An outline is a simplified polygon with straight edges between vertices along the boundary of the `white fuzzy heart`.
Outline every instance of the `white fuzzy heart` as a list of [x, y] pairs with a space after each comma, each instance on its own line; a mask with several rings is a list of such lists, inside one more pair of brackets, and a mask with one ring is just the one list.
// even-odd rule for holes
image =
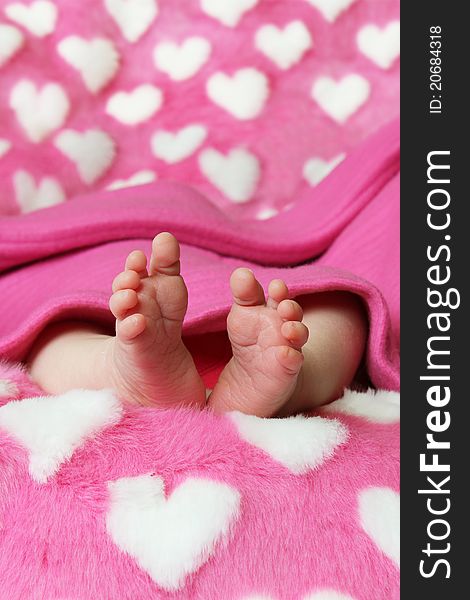
[[203, 142], [207, 135], [207, 129], [201, 125], [193, 124], [185, 127], [174, 133], [163, 130], [157, 131], [153, 136], [151, 142], [152, 151], [155, 156], [170, 164], [178, 162], [190, 156]]
[[24, 36], [16, 27], [6, 24], [0, 24], [0, 67], [5, 64], [17, 53], [24, 43]]
[[129, 125], [135, 125], [144, 122], [154, 115], [161, 107], [163, 100], [163, 95], [160, 89], [149, 84], [144, 84], [137, 87], [131, 92], [119, 92], [112, 95], [109, 99], [106, 105], [106, 112], [122, 123]]
[[155, 65], [158, 69], [168, 74], [171, 79], [175, 81], [180, 81], [188, 79], [195, 75], [207, 61], [211, 52], [211, 45], [206, 38], [193, 36], [186, 39], [179, 45], [172, 42], [162, 42], [155, 47], [153, 56]]
[[276, 208], [270, 207], [265, 207], [260, 210], [254, 217], [258, 220], [267, 220], [276, 216], [279, 212]]
[[196, 571], [213, 555], [216, 544], [227, 537], [239, 513], [240, 495], [237, 490], [224, 483], [200, 478], [189, 478], [175, 488], [169, 497], [165, 497], [164, 482], [160, 477], [148, 475], [118, 479], [108, 484], [111, 498], [106, 521], [107, 530], [114, 543], [122, 550], [134, 558], [140, 568], [146, 571], [157, 585], [168, 591], [176, 591], [182, 587], [187, 576]]
[[391, 67], [400, 54], [400, 22], [396, 20], [388, 23], [386, 27], [382, 29], [373, 24], [367, 25], [361, 28], [357, 35], [357, 43], [359, 48], [362, 53], [376, 64], [383, 69], [387, 69]]
[[13, 182], [16, 198], [22, 212], [25, 213], [55, 205], [65, 201], [65, 194], [61, 186], [57, 180], [51, 177], [43, 177], [37, 186], [32, 175], [24, 170], [19, 170], [14, 173]]
[[12, 20], [26, 28], [31, 33], [39, 37], [44, 37], [54, 32], [58, 13], [57, 8], [54, 3], [47, 0], [36, 0], [30, 4], [14, 3], [10, 4], [5, 7], [5, 14]]
[[257, 31], [255, 37], [255, 46], [269, 58], [281, 69], [288, 69], [301, 60], [302, 57], [307, 50], [312, 47], [312, 38], [308, 29], [302, 21], [292, 21], [282, 29], [270, 24], [260, 27]]
[[134, 187], [154, 182], [157, 178], [156, 173], [150, 170], [143, 170], [135, 173], [126, 179], [122, 179], [116, 180], [110, 183], [106, 188], [108, 190], [116, 190], [130, 187]]
[[11, 148], [11, 142], [8, 140], [1, 138], [0, 139], [0, 158], [1, 158], [8, 153]]
[[267, 77], [261, 72], [253, 68], [242, 68], [230, 76], [222, 72], [218, 72], [212, 75], [207, 82], [206, 89], [208, 96], [213, 102], [227, 111], [235, 117], [241, 120], [247, 120], [257, 117], [261, 112], [269, 95], [269, 89]]
[[307, 0], [310, 4], [319, 10], [325, 19], [329, 22], [334, 22], [340, 14], [348, 9], [356, 0]]
[[58, 45], [58, 51], [62, 58], [66, 61], [79, 72], [88, 90], [95, 93], [107, 85], [114, 77], [118, 71], [119, 63], [119, 55], [114, 45], [110, 40], [103, 38], [96, 38], [89, 40], [84, 39], [78, 36], [70, 36], [62, 40]]
[[400, 495], [392, 489], [387, 487], [371, 487], [362, 490], [358, 495], [359, 515], [361, 526], [378, 547], [383, 552], [399, 567], [400, 563]]
[[311, 93], [313, 98], [326, 113], [332, 118], [339, 123], [344, 123], [365, 103], [369, 96], [370, 92], [370, 85], [367, 79], [357, 74], [350, 74], [337, 81], [329, 77], [320, 77], [313, 84]]
[[29, 471], [33, 479], [40, 483], [44, 483], [59, 470], [61, 464], [70, 458], [75, 450], [89, 438], [95, 435], [103, 428], [118, 422], [122, 415], [122, 406], [111, 391], [72, 390], [60, 396], [37, 397], [16, 401], [12, 401], [0, 408], [0, 427], [23, 445], [29, 451]]
[[340, 413], [360, 417], [374, 423], [385, 424], [391, 424], [400, 422], [400, 396], [397, 392], [381, 390], [378, 391], [358, 392], [350, 390], [346, 390], [343, 396], [339, 399], [320, 408], [321, 412], [334, 413]]
[[156, 0], [105, 0], [105, 6], [107, 11], [117, 24], [126, 40], [133, 43], [139, 40], [149, 28], [158, 14], [158, 6]]
[[106, 133], [100, 130], [88, 130], [84, 132], [79, 132], [71, 130], [65, 130], [56, 137], [54, 142], [55, 146], [75, 164], [81, 178], [85, 183], [90, 184], [97, 180], [111, 165], [115, 156], [115, 145], [113, 139]]
[[258, 159], [252, 154], [241, 148], [232, 149], [227, 155], [223, 155], [214, 149], [210, 148], [203, 151], [199, 156], [199, 166], [202, 172], [213, 185], [223, 193], [226, 197], [235, 202], [242, 203], [251, 199], [257, 186], [260, 176], [260, 168]]
[[300, 415], [288, 418], [266, 419], [244, 414], [238, 412], [234, 412], [229, 415], [236, 426], [240, 435], [244, 440], [268, 453], [274, 460], [280, 463], [295, 474], [302, 474], [316, 468], [333, 455], [336, 448], [345, 442], [348, 436], [348, 432], [345, 426], [338, 421], [325, 419], [318, 417], [307, 417]]
[[338, 164], [344, 160], [346, 154], [340, 154], [328, 161], [326, 161], [320, 158], [316, 157], [310, 159], [304, 164], [303, 173], [304, 178], [309, 182], [311, 186], [315, 186], [327, 176]]
[[202, 11], [209, 16], [217, 20], [224, 25], [230, 27], [235, 27], [245, 13], [253, 8], [257, 5], [258, 0], [202, 0], [200, 2]]
[[15, 112], [17, 119], [31, 141], [37, 143], [46, 138], [49, 134], [63, 125], [69, 111], [70, 105], [66, 93], [60, 85], [53, 83], [46, 84], [39, 91], [32, 81], [26, 80], [21, 80], [13, 88], [10, 95], [10, 106]]

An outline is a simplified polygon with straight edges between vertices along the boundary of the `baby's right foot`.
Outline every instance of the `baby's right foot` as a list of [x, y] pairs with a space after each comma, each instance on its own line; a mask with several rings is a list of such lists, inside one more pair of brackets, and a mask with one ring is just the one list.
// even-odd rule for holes
[[279, 412], [293, 394], [298, 382], [298, 378], [303, 362], [301, 348], [308, 340], [308, 329], [302, 322], [302, 309], [298, 303], [288, 299], [288, 288], [282, 280], [273, 280], [269, 287], [269, 297], [266, 303], [263, 288], [249, 269], [241, 268], [233, 272], [230, 282], [234, 299], [234, 303], [227, 320], [227, 329], [232, 346], [233, 356], [222, 373], [209, 399], [210, 406], [218, 411], [236, 410], [262, 417], [270, 417]]
[[180, 274], [180, 249], [176, 238], [168, 233], [160, 233], [154, 238], [148, 272], [146, 255], [140, 251], [134, 251], [127, 258], [125, 270], [116, 277], [113, 284], [113, 294], [110, 300], [110, 308], [116, 319], [116, 337], [110, 339], [105, 358], [106, 367], [109, 371], [110, 383], [124, 399], [143, 405], [159, 405], [165, 407], [177, 405], [194, 405], [200, 407], [205, 405], [205, 387], [196, 369], [192, 357], [181, 340], [182, 322], [186, 312], [188, 299], [186, 286]]

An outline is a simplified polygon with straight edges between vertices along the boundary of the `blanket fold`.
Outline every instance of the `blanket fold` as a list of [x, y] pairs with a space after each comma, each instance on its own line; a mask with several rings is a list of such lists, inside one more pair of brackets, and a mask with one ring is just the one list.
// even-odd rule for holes
[[107, 306], [112, 278], [121, 270], [126, 254], [137, 247], [149, 252], [152, 237], [160, 231], [169, 230], [182, 241], [182, 267], [191, 300], [184, 329], [187, 335], [222, 330], [230, 304], [228, 281], [231, 271], [239, 265], [253, 268], [263, 285], [276, 276], [285, 279], [293, 296], [331, 290], [345, 290], [358, 294], [367, 306], [370, 323], [367, 365], [372, 382], [379, 388], [398, 389], [398, 174], [399, 166], [398, 123], [392, 123], [366, 141], [317, 187], [296, 200], [292, 208], [267, 221], [234, 221], [220, 212], [207, 200], [190, 188], [165, 182], [111, 192], [95, 192], [86, 197], [21, 217], [7, 217], [0, 221], [0, 293], [4, 301], [4, 314], [0, 329], [0, 357], [23, 360], [38, 333], [51, 321], [68, 318], [96, 319], [111, 326], [112, 321]]

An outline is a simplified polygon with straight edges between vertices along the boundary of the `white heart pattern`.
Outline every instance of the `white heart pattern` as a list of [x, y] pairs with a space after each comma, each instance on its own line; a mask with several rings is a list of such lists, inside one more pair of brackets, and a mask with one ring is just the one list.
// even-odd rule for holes
[[143, 170], [133, 174], [129, 178], [125, 179], [116, 180], [110, 183], [106, 188], [108, 190], [115, 190], [122, 189], [130, 187], [134, 187], [154, 182], [157, 178], [156, 173], [150, 170]]
[[193, 36], [186, 39], [179, 45], [172, 42], [162, 42], [155, 47], [153, 56], [155, 65], [158, 69], [168, 74], [171, 79], [175, 81], [182, 81], [193, 77], [207, 61], [211, 52], [211, 45], [206, 38]]
[[254, 8], [257, 4], [258, 0], [202, 0], [200, 1], [202, 11], [209, 16], [217, 20], [224, 25], [228, 27], [234, 27], [237, 25], [244, 14]]
[[276, 64], [279, 68], [284, 70], [288, 69], [300, 61], [305, 52], [312, 47], [312, 38], [309, 31], [303, 22], [298, 20], [291, 22], [282, 29], [270, 24], [262, 26], [256, 33], [255, 38], [255, 44], [258, 49]]
[[207, 130], [203, 125], [193, 124], [185, 127], [174, 133], [163, 130], [157, 131], [153, 136], [151, 142], [152, 150], [154, 155], [169, 164], [174, 164], [190, 156], [203, 142], [207, 135]]
[[165, 497], [163, 480], [159, 476], [144, 475], [124, 478], [108, 483], [111, 499], [106, 521], [107, 531], [115, 544], [134, 559], [141, 568], [146, 571], [157, 585], [168, 591], [176, 591], [182, 587], [187, 576], [200, 568], [213, 554], [216, 544], [227, 537], [239, 514], [240, 496], [237, 490], [224, 483], [200, 478], [189, 478], [175, 488], [169, 497]]
[[362, 490], [359, 494], [358, 501], [360, 522], [364, 530], [379, 548], [385, 554], [399, 567], [400, 563], [400, 495], [392, 489], [387, 487], [371, 487]]
[[58, 471], [61, 465], [71, 457], [74, 451], [90, 437], [95, 435], [102, 429], [120, 421], [122, 414], [122, 406], [111, 391], [72, 390], [60, 396], [36, 397], [10, 402], [0, 408], [0, 427], [21, 443], [29, 451], [29, 471], [32, 478], [39, 483], [44, 483]]
[[158, 15], [158, 6], [156, 0], [105, 0], [105, 6], [107, 11], [117, 24], [126, 40], [131, 43], [135, 43], [144, 35]]
[[111, 137], [106, 133], [100, 130], [88, 130], [84, 132], [79, 132], [71, 130], [65, 130], [56, 137], [54, 142], [57, 148], [75, 164], [81, 178], [85, 183], [90, 184], [100, 178], [111, 165], [115, 156], [115, 144]]
[[383, 69], [387, 69], [391, 67], [400, 54], [400, 22], [396, 20], [388, 23], [386, 27], [382, 29], [373, 24], [370, 24], [361, 28], [357, 35], [357, 43], [360, 50], [363, 54], [377, 65]]
[[150, 84], [144, 84], [137, 87], [131, 92], [119, 92], [112, 95], [109, 99], [106, 105], [106, 112], [122, 123], [129, 125], [135, 125], [144, 122], [153, 116], [161, 107], [163, 100], [163, 95], [160, 89]]
[[266, 207], [260, 210], [254, 217], [258, 220], [267, 220], [276, 216], [279, 212], [276, 208]]
[[248, 120], [257, 117], [262, 111], [269, 94], [269, 87], [267, 78], [263, 73], [256, 69], [252, 68], [242, 68], [235, 72], [233, 76], [229, 76], [222, 72], [218, 72], [212, 75], [207, 82], [206, 89], [208, 96], [213, 102], [227, 111], [235, 117], [241, 120]]
[[70, 105], [66, 93], [60, 85], [53, 83], [46, 84], [39, 91], [33, 82], [28, 80], [21, 80], [13, 88], [10, 95], [10, 106], [15, 112], [17, 119], [31, 141], [37, 143], [46, 138], [49, 134], [63, 125], [69, 111]]
[[89, 40], [84, 39], [78, 36], [70, 36], [62, 40], [58, 45], [58, 52], [71, 66], [78, 70], [88, 90], [95, 94], [106, 86], [115, 76], [119, 67], [119, 55], [114, 45], [110, 40], [103, 38], [96, 38]]
[[6, 24], [0, 24], [0, 67], [7, 63], [20, 49], [24, 43], [24, 36], [16, 27]]
[[303, 173], [304, 178], [308, 181], [311, 186], [316, 186], [321, 181], [343, 161], [346, 155], [342, 153], [328, 161], [322, 159], [317, 157], [314, 157], [310, 159], [304, 164]]
[[199, 167], [208, 180], [228, 198], [237, 203], [241, 203], [246, 202], [251, 199], [256, 189], [260, 176], [260, 168], [258, 159], [252, 154], [242, 148], [237, 148], [233, 149], [225, 156], [214, 149], [208, 148], [199, 154]]
[[37, 186], [32, 175], [25, 170], [19, 170], [14, 173], [13, 182], [16, 198], [22, 212], [25, 213], [55, 205], [65, 201], [65, 193], [57, 180], [51, 177], [43, 177]]
[[11, 148], [11, 142], [8, 140], [1, 138], [0, 139], [0, 159], [5, 155], [8, 153]]
[[370, 391], [362, 393], [351, 390], [346, 390], [341, 398], [320, 408], [321, 412], [330, 413], [340, 413], [363, 418], [370, 422], [382, 424], [391, 424], [400, 422], [400, 394], [396, 392], [383, 390], [375, 391]]
[[58, 11], [55, 4], [47, 0], [37, 0], [28, 5], [20, 3], [14, 3], [10, 4], [5, 7], [5, 14], [12, 20], [26, 28], [29, 32], [38, 37], [44, 37], [54, 32], [56, 24]]
[[307, 417], [300, 415], [288, 418], [276, 418], [266, 419], [244, 414], [237, 412], [232, 412], [229, 416], [238, 429], [239, 434], [244, 440], [266, 452], [275, 460], [297, 475], [306, 473], [311, 470], [317, 468], [334, 454], [335, 449], [346, 441], [348, 437], [347, 428], [337, 420], [324, 419], [320, 417]]
[[348, 9], [356, 0], [307, 0], [311, 5], [318, 9], [326, 20], [331, 23], [337, 19], [339, 15]]
[[337, 81], [329, 77], [320, 77], [313, 84], [311, 93], [313, 98], [328, 115], [340, 124], [344, 123], [365, 103], [369, 96], [370, 92], [370, 85], [367, 79], [357, 74], [350, 74]]

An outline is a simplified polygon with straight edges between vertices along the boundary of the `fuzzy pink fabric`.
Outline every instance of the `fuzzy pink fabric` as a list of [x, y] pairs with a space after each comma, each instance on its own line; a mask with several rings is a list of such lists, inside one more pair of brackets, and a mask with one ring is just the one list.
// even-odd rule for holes
[[[6, 432], [5, 410], [21, 411], [21, 403], [9, 401], [31, 395], [31, 384], [22, 373], [0, 364], [0, 564], [3, 597], [26, 600], [95, 600], [200, 599], [211, 600], [399, 600], [398, 541], [399, 429], [397, 413], [384, 419], [376, 411], [347, 415], [339, 407], [317, 419], [318, 434], [326, 427], [340, 428], [347, 437], [313, 467], [296, 474], [270, 454], [242, 437], [230, 417], [195, 411], [126, 408], [115, 425], [109, 425], [82, 440], [69, 459], [61, 462], [47, 481], [36, 481], [31, 474], [31, 454], [11, 428]], [[187, 573], [171, 591], [161, 575], [153, 576], [135, 558], [144, 555], [153, 560], [174, 554], [172, 540], [161, 546], [158, 531], [144, 550], [122, 550], [110, 529], [108, 518], [113, 506], [110, 484], [126, 478], [149, 478], [149, 474], [163, 479], [168, 504], [189, 479], [227, 485], [239, 498], [238, 509], [233, 513], [230, 530], [205, 554], [201, 565]], [[153, 526], [150, 519], [155, 500], [141, 512], [142, 520], [134, 528], [134, 533]], [[58, 422], [67, 422], [69, 400], [64, 396], [54, 410]], [[190, 515], [197, 520], [200, 508], [188, 493]], [[376, 406], [391, 404], [379, 395], [368, 399]], [[176, 520], [172, 525], [173, 536], [178, 537], [181, 524]], [[284, 419], [286, 436], [296, 420]], [[48, 399], [42, 399], [36, 410], [48, 410]], [[312, 445], [326, 443], [314, 435], [310, 440]], [[130, 501], [140, 502], [138, 490]], [[279, 438], [276, 442], [280, 447], [286, 442]]]
[[[177, 181], [189, 184], [231, 215], [264, 219], [277, 213], [314, 185], [367, 135], [398, 114], [399, 84], [399, 0], [220, 0], [92, 0], [49, 2], [0, 0], [0, 214], [19, 214], [114, 185], [134, 185], [156, 179]], [[196, 124], [179, 154], [168, 157], [168, 137], [161, 151], [157, 137], [165, 131], [171, 135]], [[222, 173], [233, 168], [245, 187], [238, 196]], [[231, 87], [229, 79], [242, 69], [255, 70], [245, 89], [242, 80]], [[246, 153], [241, 165], [227, 154], [237, 148]], [[165, 67], [164, 49], [181, 68]], [[161, 44], [183, 44], [190, 38], [194, 41], [185, 50]], [[86, 140], [85, 132], [99, 131], [99, 137]], [[92, 167], [79, 167], [92, 154]], [[238, 93], [249, 107], [232, 99]]]

